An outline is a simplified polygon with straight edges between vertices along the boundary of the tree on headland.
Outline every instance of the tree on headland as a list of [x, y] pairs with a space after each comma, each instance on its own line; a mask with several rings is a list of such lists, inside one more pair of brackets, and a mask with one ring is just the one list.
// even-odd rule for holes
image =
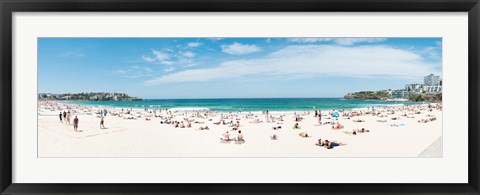
[[426, 93], [422, 93], [420, 94], [412, 94], [407, 97], [408, 100], [414, 102], [424, 102], [422, 101], [431, 102], [441, 102], [442, 100], [442, 93], [430, 94]]
[[388, 98], [389, 96], [390, 95], [386, 92], [382, 91], [359, 91], [361, 92], [350, 93], [344, 96], [345, 99], [359, 99], [376, 100], [384, 100]]

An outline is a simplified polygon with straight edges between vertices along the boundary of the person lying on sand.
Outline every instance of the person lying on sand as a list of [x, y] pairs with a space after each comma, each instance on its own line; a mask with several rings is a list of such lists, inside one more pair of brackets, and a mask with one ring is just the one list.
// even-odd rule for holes
[[334, 147], [346, 145], [346, 144], [339, 142], [335, 141], [331, 141], [327, 140], [323, 141], [320, 139], [318, 139], [318, 141], [315, 145], [327, 148], [328, 149], [333, 149]]
[[343, 133], [351, 135], [356, 135], [356, 133], [357, 135], [356, 130], [353, 130], [349, 131], [343, 131]]
[[250, 121], [250, 123], [260, 123], [263, 122], [258, 119], [253, 120], [255, 121]]
[[[356, 130], [356, 132], [360, 133], [364, 133], [369, 132], [371, 131], [364, 129], [366, 128], [363, 128], [359, 130]], [[354, 129], [354, 131], [355, 131], [355, 130]]]
[[348, 134], [357, 135], [357, 133], [363, 133], [370, 132], [370, 131], [363, 128], [362, 129], [349, 131], [344, 131], [344, 133]]
[[272, 127], [273, 130], [277, 130], [281, 129], [281, 126], [276, 126], [278, 127]]
[[431, 121], [435, 121], [436, 119], [436, 117], [432, 117], [434, 118], [422, 119], [416, 122], [424, 123], [431, 122]]
[[297, 116], [295, 118], [295, 122], [302, 122], [300, 121], [304, 118]]
[[385, 119], [383, 120], [377, 120], [377, 122], [387, 122], [387, 120]]
[[208, 126], [202, 127], [202, 126], [197, 129], [195, 130], [209, 130], [209, 127]]
[[354, 122], [365, 122], [365, 120], [357, 119], [355, 120], [352, 121]]
[[309, 133], [304, 132], [303, 132], [299, 133], [300, 138], [301, 137], [306, 138], [311, 137], [307, 134]]
[[335, 141], [331, 141], [325, 140], [324, 144], [323, 142], [325, 148], [329, 149], [333, 149], [334, 147], [346, 145], [346, 144], [339, 142]]
[[426, 119], [422, 119], [417, 121], [417, 122], [421, 123], [425, 123], [430, 122]]
[[293, 127], [293, 129], [300, 129], [299, 124], [300, 123], [295, 123]]
[[339, 123], [335, 124], [337, 125], [332, 125], [332, 129], [335, 130], [341, 129], [344, 127]]
[[277, 140], [278, 139], [276, 134], [272, 134], [274, 135], [270, 136], [270, 139], [273, 140]]

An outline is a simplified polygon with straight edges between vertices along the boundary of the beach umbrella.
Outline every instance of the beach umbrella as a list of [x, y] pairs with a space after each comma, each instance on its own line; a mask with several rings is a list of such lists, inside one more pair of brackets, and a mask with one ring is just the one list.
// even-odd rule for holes
[[332, 117], [339, 117], [339, 113], [338, 112], [334, 112], [332, 115]]

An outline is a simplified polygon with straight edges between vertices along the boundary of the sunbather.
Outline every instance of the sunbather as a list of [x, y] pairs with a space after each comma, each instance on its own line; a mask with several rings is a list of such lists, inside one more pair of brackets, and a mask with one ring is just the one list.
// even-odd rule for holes
[[307, 134], [309, 133], [304, 132], [303, 132], [299, 133], [300, 138], [301, 137], [306, 138], [311, 137]]

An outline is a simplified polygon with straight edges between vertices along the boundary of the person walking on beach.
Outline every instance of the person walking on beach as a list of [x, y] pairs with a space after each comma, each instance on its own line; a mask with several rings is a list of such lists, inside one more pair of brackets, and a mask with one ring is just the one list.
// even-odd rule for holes
[[67, 119], [66, 118], [67, 113], [64, 111], [63, 112], [63, 119]]
[[73, 121], [74, 131], [78, 132], [76, 131], [78, 131], [78, 126], [79, 120], [77, 116], [76, 115]]
[[69, 125], [70, 123], [71, 112], [69, 111], [68, 110], [66, 117], [66, 124]]
[[62, 112], [60, 112], [59, 115], [60, 122], [62, 122]]
[[318, 121], [319, 125], [322, 125], [322, 121], [321, 123], [322, 117], [320, 112], [318, 115]]
[[103, 115], [101, 116], [100, 127], [101, 129], [105, 129], [104, 122], [104, 116]]

